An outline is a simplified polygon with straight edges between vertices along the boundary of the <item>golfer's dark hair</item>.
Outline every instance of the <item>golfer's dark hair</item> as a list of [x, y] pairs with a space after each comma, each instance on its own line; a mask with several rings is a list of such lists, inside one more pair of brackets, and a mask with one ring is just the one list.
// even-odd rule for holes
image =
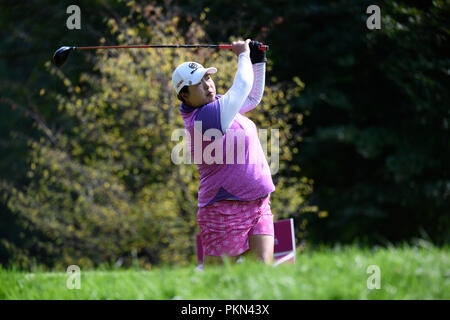
[[188, 86], [183, 86], [181, 90], [179, 92], [177, 96], [178, 99], [184, 103], [185, 103], [184, 99], [182, 97], [182, 93], [184, 93], [188, 94], [189, 90], [188, 92]]

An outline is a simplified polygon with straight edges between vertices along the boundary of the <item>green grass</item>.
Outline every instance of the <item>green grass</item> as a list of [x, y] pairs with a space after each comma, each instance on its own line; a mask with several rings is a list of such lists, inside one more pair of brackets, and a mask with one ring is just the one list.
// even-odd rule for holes
[[[81, 266], [81, 290], [70, 290], [66, 288], [67, 274], [54, 272], [50, 273], [43, 272], [27, 273], [14, 270], [0, 269], [0, 299], [385, 299], [450, 299], [450, 251], [448, 247], [438, 248], [432, 246], [416, 247], [405, 246], [393, 248], [361, 249], [354, 246], [314, 251], [298, 254], [296, 265], [282, 265], [275, 268], [249, 261], [240, 264], [211, 267], [201, 272], [194, 271], [194, 266], [179, 268], [160, 267], [152, 270], [84, 271]], [[366, 269], [371, 265], [379, 266], [381, 273], [381, 289], [367, 289], [367, 280], [370, 275]]]

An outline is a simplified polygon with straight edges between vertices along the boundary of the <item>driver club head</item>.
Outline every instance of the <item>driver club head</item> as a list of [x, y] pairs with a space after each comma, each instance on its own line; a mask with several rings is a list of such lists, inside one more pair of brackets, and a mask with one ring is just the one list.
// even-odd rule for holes
[[62, 47], [55, 51], [53, 58], [54, 63], [58, 68], [62, 66], [64, 64], [68, 57], [71, 51], [76, 49], [76, 47], [62, 46], [64, 47]]

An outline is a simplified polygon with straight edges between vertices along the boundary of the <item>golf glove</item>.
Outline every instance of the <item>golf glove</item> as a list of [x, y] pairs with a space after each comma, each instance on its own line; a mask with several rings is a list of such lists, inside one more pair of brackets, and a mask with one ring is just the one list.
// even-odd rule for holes
[[264, 63], [267, 62], [266, 55], [266, 51], [260, 50], [259, 51], [259, 47], [263, 44], [260, 42], [251, 40], [249, 44], [250, 50], [250, 56], [252, 64], [254, 64], [264, 62]]

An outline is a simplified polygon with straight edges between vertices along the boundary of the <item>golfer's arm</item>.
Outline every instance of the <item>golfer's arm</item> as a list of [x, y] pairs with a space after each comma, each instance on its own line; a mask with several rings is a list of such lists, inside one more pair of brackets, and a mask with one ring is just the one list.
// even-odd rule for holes
[[265, 80], [265, 67], [266, 63], [262, 62], [263, 63], [257, 63], [252, 65], [254, 77], [253, 85], [249, 95], [245, 101], [239, 112], [242, 114], [251, 110], [255, 108], [260, 102], [262, 98], [264, 90]]
[[219, 99], [220, 107], [220, 114], [222, 130], [223, 134], [229, 128], [235, 117], [244, 104], [252, 88], [253, 78], [252, 64], [250, 59], [249, 52], [244, 52], [239, 55], [238, 63], [238, 67], [233, 84], [226, 94]]

